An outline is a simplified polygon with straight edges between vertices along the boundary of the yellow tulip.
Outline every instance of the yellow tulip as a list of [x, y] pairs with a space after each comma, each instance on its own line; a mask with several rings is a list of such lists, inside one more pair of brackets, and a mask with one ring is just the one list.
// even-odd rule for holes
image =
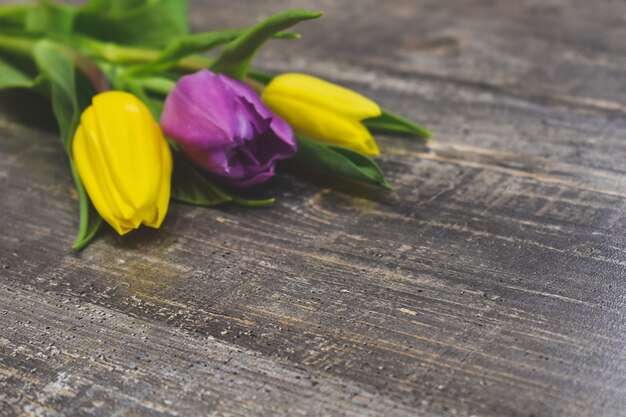
[[85, 110], [81, 117], [81, 121], [73, 139], [73, 155], [79, 175], [94, 206], [103, 219], [121, 235], [139, 227], [142, 223], [150, 227], [159, 228], [168, 210], [170, 194], [172, 167], [172, 157], [171, 152], [160, 128], [144, 104], [133, 95], [118, 91], [109, 91], [93, 97], [92, 105]]
[[365, 119], [380, 116], [382, 111], [377, 104], [363, 96], [348, 89], [305, 74], [289, 73], [278, 76], [271, 81], [264, 91], [262, 97], [270, 109], [289, 123], [296, 132], [315, 140], [326, 143], [341, 145], [365, 154], [374, 156], [379, 154], [378, 146], [371, 134], [361, 121]]

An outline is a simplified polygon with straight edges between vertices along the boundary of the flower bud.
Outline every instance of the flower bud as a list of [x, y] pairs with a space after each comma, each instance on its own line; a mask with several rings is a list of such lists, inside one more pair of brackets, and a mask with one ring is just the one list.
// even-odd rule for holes
[[202, 70], [198, 72], [181, 78], [166, 99], [161, 119], [161, 125], [165, 133], [176, 142], [183, 153], [195, 164], [232, 186], [244, 187], [262, 183], [274, 176], [276, 161], [288, 158], [296, 153], [296, 144], [293, 132], [289, 125], [270, 111], [257, 94], [246, 84], [223, 75]]
[[110, 91], [95, 96], [91, 105], [83, 113], [73, 141], [73, 155], [79, 175], [94, 206], [102, 218], [122, 236], [143, 224], [157, 229], [163, 221], [168, 209], [170, 194], [172, 167], [172, 157], [171, 152], [159, 126], [143, 103], [133, 95], [118, 91]]
[[381, 116], [381, 110], [376, 103], [357, 93], [345, 88], [306, 74], [288, 73], [280, 75], [273, 79], [265, 89], [262, 96], [263, 100], [271, 110], [287, 121], [297, 133], [321, 142], [339, 145], [349, 148], [367, 155], [379, 155], [379, 149], [371, 134], [361, 121], [368, 118]]

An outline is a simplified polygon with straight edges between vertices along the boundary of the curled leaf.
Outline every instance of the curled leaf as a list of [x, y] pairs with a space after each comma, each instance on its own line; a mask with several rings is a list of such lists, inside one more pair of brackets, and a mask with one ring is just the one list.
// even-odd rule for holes
[[405, 135], [413, 135], [418, 137], [427, 139], [431, 137], [432, 133], [424, 127], [403, 117], [393, 113], [389, 110], [383, 109], [381, 116], [369, 119], [363, 121], [363, 123], [371, 132], [376, 133], [398, 134]]
[[75, 23], [76, 32], [104, 41], [115, 42], [126, 45], [162, 47], [172, 39], [189, 33], [189, 28], [187, 20], [187, 0], [90, 0], [87, 5], [76, 12]]
[[317, 175], [334, 179], [359, 182], [379, 186], [390, 191], [391, 187], [384, 177], [382, 172], [375, 162], [366, 156], [352, 150], [339, 146], [320, 143], [302, 136], [297, 136], [298, 150], [297, 155], [281, 164], [286, 168], [295, 172], [300, 172], [310, 175]]
[[278, 33], [287, 29], [302, 21], [319, 18], [323, 13], [304, 10], [292, 10], [280, 13], [269, 17], [246, 31], [224, 48], [222, 53], [211, 67], [211, 70], [229, 75], [240, 80], [244, 78], [255, 55], [262, 45]]
[[36, 44], [34, 50], [34, 57], [37, 65], [44, 77], [50, 81], [53, 110], [61, 131], [62, 138], [68, 157], [73, 178], [77, 189], [79, 204], [79, 230], [72, 248], [77, 251], [83, 249], [94, 238], [102, 224], [102, 219], [96, 211], [91, 203], [76, 169], [72, 153], [72, 140], [82, 112], [89, 104], [94, 93], [88, 82], [77, 76], [72, 60], [67, 55], [57, 44], [44, 39]]

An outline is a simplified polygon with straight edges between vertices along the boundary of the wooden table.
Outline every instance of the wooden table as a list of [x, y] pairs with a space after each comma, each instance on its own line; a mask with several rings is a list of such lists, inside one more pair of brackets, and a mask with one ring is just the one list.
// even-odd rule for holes
[[[192, 1], [195, 28], [245, 26], [272, 12], [295, 6], [326, 10], [323, 20], [301, 25], [302, 41], [276, 41], [257, 59], [258, 66], [271, 71], [306, 71], [349, 86], [377, 100], [382, 105], [426, 124], [437, 136], [427, 148], [412, 139], [381, 137], [381, 163], [396, 191], [374, 194], [345, 187], [335, 190], [283, 174], [265, 190], [279, 200], [273, 209], [206, 209], [174, 204], [162, 230], [142, 230], [123, 239], [106, 230], [95, 244], [76, 256], [69, 250], [77, 224], [76, 201], [64, 155], [52, 125], [35, 128], [5, 114], [0, 120], [0, 416], [114, 415], [177, 416], [626, 416], [626, 3], [618, 0], [505, 0], [287, 1]], [[3, 94], [4, 110], [12, 105]]]

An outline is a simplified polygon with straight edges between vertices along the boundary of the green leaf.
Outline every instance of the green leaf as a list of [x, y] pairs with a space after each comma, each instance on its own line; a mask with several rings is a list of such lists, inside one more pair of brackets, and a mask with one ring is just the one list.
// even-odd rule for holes
[[259, 70], [253, 68], [249, 68], [247, 75], [247, 76], [253, 80], [265, 85], [269, 84], [275, 77], [275, 75]]
[[423, 138], [429, 138], [433, 135], [428, 129], [403, 117], [393, 113], [389, 110], [383, 109], [380, 117], [363, 120], [363, 123], [368, 129], [374, 133], [386, 133], [395, 134], [414, 135]]
[[387, 189], [391, 189], [382, 172], [375, 162], [366, 156], [354, 151], [340, 146], [324, 144], [301, 136], [297, 136], [298, 148], [297, 154], [292, 158], [283, 162], [283, 166], [293, 171], [306, 173], [308, 175], [320, 175], [335, 179], [360, 182], [379, 186]]
[[232, 204], [239, 206], [253, 208], [260, 208], [270, 206], [276, 202], [276, 198], [262, 199], [249, 199], [233, 196], [231, 195], [232, 200], [231, 201]]
[[70, 156], [70, 166], [72, 174], [77, 190], [79, 201], [79, 230], [72, 246], [73, 251], [79, 251], [83, 249], [94, 239], [103, 223], [103, 220], [93, 206], [79, 177], [73, 158]]
[[[189, 35], [174, 40], [169, 43], [164, 50], [153, 62], [144, 65], [138, 66], [133, 70], [133, 74], [147, 74], [165, 71], [175, 65], [182, 59], [188, 56], [208, 51], [216, 47], [233, 41], [243, 34], [245, 30], [237, 29], [228, 29], [226, 30], [214, 31]], [[282, 32], [277, 34], [273, 37], [280, 39], [291, 39], [298, 38], [299, 34]]]
[[0, 34], [0, 89], [15, 88], [28, 88], [41, 93], [46, 94], [43, 78], [40, 73], [32, 58], [34, 46], [39, 39], [22, 31], [7, 30]]
[[78, 193], [80, 216], [79, 231], [72, 249], [77, 251], [82, 249], [94, 238], [102, 223], [102, 219], [95, 210], [88, 197], [76, 169], [72, 154], [72, 142], [74, 133], [78, 125], [81, 113], [89, 104], [94, 93], [87, 81], [77, 76], [73, 63], [60, 46], [50, 41], [44, 40], [36, 44], [34, 50], [34, 58], [41, 72], [49, 81], [51, 86], [52, 104], [55, 116], [59, 125], [61, 136], [68, 156], [72, 174]]
[[30, 88], [34, 86], [36, 82], [36, 79], [16, 66], [9, 62], [0, 58], [0, 89], [13, 88]]
[[187, 18], [187, 2], [183, 0], [91, 0], [86, 6], [78, 11], [75, 22], [75, 29], [81, 33], [101, 40], [129, 45], [164, 47], [171, 39], [189, 34]]
[[211, 68], [213, 71], [223, 73], [239, 79], [243, 79], [255, 55], [262, 45], [278, 33], [287, 29], [302, 21], [319, 18], [323, 14], [320, 12], [315, 12], [304, 10], [291, 10], [271, 16], [244, 32], [243, 34], [226, 46]]
[[242, 34], [241, 30], [232, 29], [230, 30], [216, 31], [190, 35], [177, 39], [169, 43], [165, 49], [153, 62], [139, 67], [133, 72], [137, 74], [152, 73], [167, 70], [174, 65], [181, 59], [189, 55], [206, 51], [223, 44], [230, 42]]
[[24, 28], [27, 16], [29, 12], [32, 8], [37, 6], [25, 5], [7, 5], [0, 7], [0, 23], [1, 21], [4, 30], [7, 26], [17, 28]]
[[275, 199], [258, 200], [246, 199], [233, 196], [216, 186], [203, 175], [185, 158], [177, 150], [172, 149], [174, 160], [174, 170], [172, 178], [172, 182], [171, 195], [173, 199], [189, 204], [212, 207], [219, 206], [228, 203], [249, 207], [261, 207], [273, 204]]
[[71, 155], [71, 144], [72, 136], [78, 124], [80, 111], [76, 88], [76, 76], [74, 66], [70, 59], [57, 44], [47, 40], [42, 40], [35, 45], [34, 52], [34, 58], [37, 65], [41, 72], [51, 82], [53, 109], [61, 131], [61, 136], [67, 152]]
[[28, 11], [25, 21], [26, 30], [32, 33], [43, 34], [56, 39], [67, 39], [70, 35], [73, 29], [74, 19], [76, 9], [52, 3], [48, 1], [39, 1], [41, 2]]
[[173, 150], [174, 162], [174, 170], [172, 178], [172, 183], [171, 196], [176, 200], [190, 204], [206, 206], [218, 206], [233, 201], [230, 197], [215, 186], [203, 176], [177, 151]]

